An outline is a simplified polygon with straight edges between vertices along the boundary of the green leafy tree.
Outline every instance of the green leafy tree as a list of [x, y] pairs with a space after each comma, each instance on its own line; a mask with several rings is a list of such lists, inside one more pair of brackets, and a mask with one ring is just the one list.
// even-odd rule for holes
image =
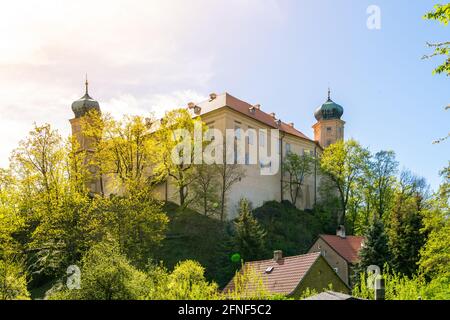
[[426, 182], [423, 178], [418, 177], [408, 171], [403, 171], [401, 175], [398, 189], [395, 195], [394, 203], [388, 222], [389, 247], [392, 254], [392, 265], [395, 270], [408, 276], [412, 276], [416, 272], [420, 249], [425, 243], [427, 235], [421, 231], [423, 227], [423, 212], [427, 207], [427, 201], [428, 197], [427, 192], [428, 188]]
[[371, 225], [365, 237], [363, 248], [360, 250], [359, 255], [360, 260], [356, 269], [356, 275], [358, 276], [361, 272], [365, 272], [368, 266], [372, 265], [376, 265], [381, 268], [390, 261], [390, 254], [388, 244], [388, 238], [386, 234], [384, 229], [384, 225], [381, 219], [375, 219]]
[[30, 299], [30, 295], [27, 288], [27, 275], [24, 269], [23, 263], [19, 262], [10, 255], [4, 256], [0, 259], [0, 300], [26, 300]]
[[[195, 179], [194, 168], [194, 130], [196, 121], [201, 124], [202, 135], [206, 127], [199, 118], [193, 119], [190, 113], [185, 109], [178, 109], [167, 112], [160, 122], [154, 125], [153, 143], [154, 151], [154, 164], [153, 173], [157, 181], [166, 181], [167, 184], [171, 180], [176, 187], [181, 207], [189, 205], [189, 187]], [[173, 161], [174, 154], [181, 159], [178, 163]], [[183, 146], [186, 148], [178, 148], [178, 146]]]
[[177, 264], [172, 273], [168, 276], [166, 299], [175, 300], [204, 300], [219, 299], [218, 287], [217, 284], [213, 283], [207, 281], [204, 276], [205, 270], [198, 262], [191, 260], [187, 260]]
[[265, 250], [265, 239], [266, 233], [254, 217], [251, 211], [249, 202], [245, 199], [241, 199], [239, 205], [239, 215], [235, 222], [235, 228], [236, 232], [235, 239], [237, 247], [243, 259], [247, 261], [253, 259], [257, 259], [263, 255]]
[[373, 208], [379, 219], [383, 218], [384, 214], [389, 210], [392, 203], [396, 180], [395, 174], [397, 173], [398, 163], [395, 159], [395, 153], [392, 151], [381, 151], [376, 153], [370, 162], [370, 169], [372, 177], [369, 182], [373, 187]]
[[141, 300], [146, 298], [150, 294], [151, 282], [148, 275], [132, 266], [125, 256], [120, 251], [119, 247], [113, 242], [104, 241], [93, 246], [85, 255], [82, 260], [80, 289], [68, 289], [56, 290], [47, 298], [52, 299], [91, 300]]
[[[437, 67], [432, 73], [438, 74], [442, 73], [450, 75], [450, 41], [434, 43], [427, 43], [428, 46], [434, 49], [434, 52], [430, 55], [426, 55], [422, 58], [426, 59], [437, 56], [444, 56], [445, 62]], [[438, 21], [445, 26], [447, 26], [450, 20], [450, 4], [436, 4], [433, 11], [427, 13], [424, 17], [425, 19]]]
[[450, 190], [450, 167], [446, 167], [441, 173], [445, 180], [441, 185], [438, 192], [433, 197], [430, 208], [424, 212], [423, 224], [425, 228], [421, 231], [429, 235], [425, 244], [421, 249], [419, 263], [420, 271], [429, 278], [435, 278], [442, 277], [446, 279], [450, 278], [450, 206], [449, 202]]
[[95, 199], [89, 213], [90, 218], [85, 225], [85, 231], [89, 236], [89, 243], [94, 244], [99, 241], [110, 238], [117, 239], [120, 250], [135, 264], [141, 267], [145, 266], [155, 249], [164, 237], [168, 222], [168, 218], [162, 210], [160, 204], [153, 200], [145, 190], [141, 190], [141, 193], [131, 196], [114, 196], [105, 199], [99, 198]]
[[305, 179], [312, 173], [314, 162], [314, 158], [307, 154], [299, 155], [290, 151], [286, 156], [285, 160], [283, 164], [283, 171], [286, 176], [287, 174], [287, 180], [283, 182], [283, 187], [289, 191], [292, 204], [296, 205], [298, 199], [302, 197], [302, 188], [304, 184]]
[[197, 209], [206, 216], [216, 215], [220, 211], [219, 204], [220, 201], [219, 196], [219, 188], [220, 188], [218, 167], [214, 164], [209, 165], [207, 164], [203, 164], [199, 165], [196, 165], [194, 171], [195, 179], [193, 180], [191, 188], [196, 200], [190, 205], [195, 209]]
[[326, 148], [323, 153], [320, 160], [320, 165], [323, 172], [329, 179], [332, 185], [337, 191], [341, 209], [338, 215], [338, 224], [343, 224], [345, 221], [347, 210], [348, 202], [350, 198], [351, 190], [356, 187], [356, 182], [363, 174], [367, 167], [370, 155], [368, 150], [360, 146], [360, 144], [354, 140], [350, 140], [346, 141], [339, 141]]

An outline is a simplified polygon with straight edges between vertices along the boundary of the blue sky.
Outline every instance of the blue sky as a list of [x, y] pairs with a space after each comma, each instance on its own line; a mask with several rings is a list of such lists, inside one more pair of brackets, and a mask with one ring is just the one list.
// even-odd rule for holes
[[[168, 109], [201, 99], [211, 92], [227, 92], [251, 103], [260, 103], [264, 111], [275, 112], [283, 121], [292, 122], [308, 136], [312, 137], [313, 111], [326, 100], [327, 86], [331, 86], [333, 100], [343, 106], [347, 138], [353, 137], [373, 151], [384, 149], [394, 150], [401, 165], [425, 177], [435, 189], [440, 181], [438, 174], [450, 158], [450, 142], [434, 145], [432, 141], [448, 134], [450, 113], [443, 110], [450, 102], [449, 77], [433, 76], [431, 71], [441, 60], [422, 61], [420, 57], [429, 52], [425, 42], [449, 40], [450, 28], [421, 18], [438, 1], [376, 0], [257, 0], [129, 1], [81, 1], [62, 3], [44, 0], [30, 6], [31, 2], [8, 3], [0, 13], [0, 92], [2, 99], [0, 106], [0, 165], [7, 165], [9, 153], [27, 133], [33, 123], [51, 123], [65, 135], [69, 134], [70, 103], [82, 95], [84, 74], [89, 73], [91, 95], [100, 101], [102, 110], [114, 115], [160, 113]], [[366, 25], [368, 6], [374, 4], [381, 8], [381, 30], [369, 30]]]

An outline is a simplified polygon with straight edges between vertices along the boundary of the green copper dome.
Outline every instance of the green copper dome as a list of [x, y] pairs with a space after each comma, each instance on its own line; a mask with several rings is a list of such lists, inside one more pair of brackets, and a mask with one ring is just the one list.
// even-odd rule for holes
[[85, 95], [72, 103], [72, 110], [74, 113], [76, 118], [79, 118], [83, 116], [88, 112], [91, 110], [96, 110], [101, 113], [99, 103], [91, 97], [89, 96], [88, 91], [88, 83], [87, 78], [85, 84], [86, 88]]
[[330, 95], [330, 89], [328, 92], [328, 100], [320, 107], [315, 111], [314, 115], [317, 120], [317, 121], [324, 120], [336, 119], [340, 119], [343, 114], [344, 110], [343, 107], [336, 103], [331, 100]]

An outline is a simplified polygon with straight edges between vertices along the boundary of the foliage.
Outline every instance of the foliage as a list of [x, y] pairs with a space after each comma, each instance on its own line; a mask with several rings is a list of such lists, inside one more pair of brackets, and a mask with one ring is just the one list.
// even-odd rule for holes
[[286, 200], [281, 203], [274, 201], [270, 201], [253, 211], [255, 217], [267, 233], [265, 238], [267, 250], [264, 257], [270, 257], [275, 249], [282, 250], [286, 256], [302, 254], [307, 252], [316, 239], [319, 234], [323, 233], [327, 234], [335, 232], [336, 228], [335, 220], [331, 218], [329, 212], [317, 208], [313, 211], [301, 211]]
[[148, 275], [132, 266], [125, 256], [121, 254], [118, 246], [112, 242], [105, 241], [94, 245], [86, 254], [82, 259], [81, 276], [81, 288], [71, 290], [65, 289], [54, 293], [48, 298], [55, 299], [94, 300], [139, 300], [144, 299], [150, 295], [151, 283]]
[[239, 205], [239, 215], [235, 221], [235, 227], [236, 231], [235, 238], [237, 249], [243, 259], [246, 261], [254, 260], [260, 258], [264, 251], [265, 245], [265, 239], [266, 233], [254, 217], [251, 211], [249, 202], [245, 199], [241, 199]]
[[200, 164], [202, 165], [196, 165], [194, 171], [195, 178], [192, 183], [192, 191], [195, 197], [195, 201], [192, 201], [191, 206], [201, 212], [206, 216], [217, 215], [219, 212], [219, 191], [220, 185], [218, 177], [218, 167], [215, 165]]
[[419, 266], [422, 273], [429, 278], [440, 277], [441, 274], [448, 278], [448, 274], [450, 274], [450, 243], [449, 239], [450, 231], [450, 206], [449, 202], [450, 190], [450, 167], [446, 167], [442, 172], [444, 181], [439, 190], [431, 201], [431, 205], [429, 209], [424, 211], [423, 226], [422, 232], [427, 233], [428, 238], [425, 244], [421, 249], [420, 254]]
[[173, 269], [179, 261], [190, 260], [195, 260], [202, 264], [206, 270], [205, 275], [208, 280], [214, 280], [221, 288], [228, 282], [239, 267], [239, 263], [233, 263], [229, 258], [234, 251], [234, 244], [229, 225], [213, 218], [207, 217], [192, 210], [187, 208], [183, 208], [173, 203], [166, 203], [162, 209], [170, 219], [164, 240], [162, 240], [160, 247], [156, 248], [154, 254], [157, 261], [162, 260], [165, 266], [170, 269]]
[[355, 188], [357, 180], [362, 176], [366, 169], [369, 157], [369, 151], [361, 147], [359, 143], [354, 140], [349, 140], [347, 141], [339, 141], [326, 148], [323, 153], [320, 160], [320, 166], [325, 175], [329, 178], [338, 192], [340, 202], [341, 210], [338, 216], [338, 224], [342, 224], [345, 222], [346, 212], [351, 190]]
[[423, 212], [427, 207], [428, 191], [428, 187], [424, 179], [416, 176], [410, 172], [404, 171], [401, 175], [399, 183], [399, 187], [394, 198], [394, 203], [388, 221], [388, 225], [389, 245], [392, 256], [392, 265], [394, 269], [406, 275], [411, 276], [416, 272], [420, 249], [424, 245], [427, 234], [420, 231], [423, 227]]
[[[195, 178], [194, 172], [195, 149], [194, 151], [195, 137], [195, 129], [197, 125], [200, 129], [200, 135], [206, 130], [206, 125], [202, 123], [200, 119], [193, 119], [190, 113], [184, 109], [178, 109], [167, 112], [161, 121], [155, 125], [155, 131], [152, 136], [152, 144], [154, 152], [153, 162], [155, 163], [153, 170], [156, 181], [168, 181], [169, 178], [176, 187], [181, 206], [187, 206], [189, 202], [189, 188]], [[174, 161], [173, 157], [179, 158], [181, 161]]]
[[[450, 76], [450, 43], [448, 40], [447, 42], [433, 43], [427, 43], [428, 47], [434, 48], [434, 52], [430, 55], [426, 55], [422, 58], [427, 59], [436, 56], [445, 56], [445, 62], [434, 69], [433, 73], [436, 74], [445, 73]], [[434, 11], [428, 12], [424, 17], [425, 19], [432, 20], [437, 20], [445, 26], [447, 26], [450, 20], [450, 3], [445, 5], [439, 4], [435, 5]]]
[[362, 272], [366, 270], [368, 266], [372, 265], [376, 265], [381, 268], [390, 261], [390, 254], [388, 246], [388, 238], [386, 234], [384, 229], [384, 225], [380, 218], [374, 220], [365, 236], [364, 247], [360, 250], [359, 255], [360, 260], [357, 266], [356, 271], [357, 276]]
[[308, 175], [312, 173], [313, 165], [315, 160], [308, 154], [299, 155], [290, 151], [286, 156], [285, 160], [282, 165], [283, 167], [283, 173], [287, 174], [288, 180], [283, 182], [283, 187], [289, 190], [291, 201], [295, 206], [298, 199], [302, 197], [302, 188], [305, 179]]
[[96, 198], [93, 202], [89, 214], [90, 218], [87, 222], [85, 232], [89, 234], [89, 240], [94, 243], [110, 237], [118, 240], [120, 250], [135, 264], [141, 267], [145, 266], [148, 260], [165, 235], [168, 219], [158, 203], [150, 197], [145, 190], [137, 195], [136, 191], [134, 196], [112, 196], [109, 198]]
[[244, 299], [245, 300], [257, 300], [268, 299], [271, 295], [267, 288], [261, 275], [256, 272], [250, 265], [244, 264], [241, 269], [235, 275], [231, 287], [224, 294], [227, 299], [238, 300]]
[[164, 299], [175, 300], [210, 300], [219, 298], [218, 288], [217, 284], [208, 282], [205, 278], [204, 273], [204, 268], [198, 262], [191, 260], [187, 260], [177, 264], [174, 270], [167, 278], [167, 286], [159, 289], [165, 291]]
[[0, 259], [0, 300], [28, 300], [30, 297], [27, 287], [27, 276], [22, 262], [18, 261], [13, 256], [9, 255]]

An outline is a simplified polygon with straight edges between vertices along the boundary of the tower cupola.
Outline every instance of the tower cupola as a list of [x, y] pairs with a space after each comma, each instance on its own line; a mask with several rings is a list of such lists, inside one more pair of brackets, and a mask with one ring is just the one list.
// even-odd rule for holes
[[79, 118], [84, 116], [86, 114], [91, 110], [96, 110], [101, 113], [99, 103], [91, 97], [90, 96], [88, 92], [88, 86], [89, 84], [86, 76], [85, 87], [85, 92], [84, 96], [77, 100], [72, 103], [72, 110], [75, 114], [75, 118]]

